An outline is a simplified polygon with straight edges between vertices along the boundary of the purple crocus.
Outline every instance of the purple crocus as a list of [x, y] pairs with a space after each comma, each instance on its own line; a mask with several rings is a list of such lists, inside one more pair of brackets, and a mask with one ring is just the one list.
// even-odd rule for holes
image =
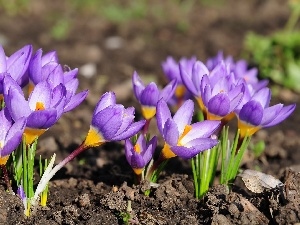
[[94, 147], [99, 145], [105, 142], [112, 141], [117, 141], [124, 140], [134, 135], [141, 130], [145, 123], [145, 121], [133, 122], [134, 118], [134, 107], [125, 108], [122, 104], [116, 104], [116, 98], [114, 92], [107, 92], [102, 96], [97, 105], [94, 111], [91, 124], [90, 129], [86, 138], [84, 142], [84, 147]]
[[65, 97], [64, 97], [66, 93], [65, 88], [62, 84], [52, 89], [49, 84], [45, 81], [37, 84], [27, 100], [25, 99], [24, 94], [21, 88], [9, 75], [4, 78], [4, 98], [9, 112], [13, 120], [16, 121], [23, 117], [27, 118], [26, 127], [24, 133], [25, 140], [27, 144], [31, 144], [34, 140], [42, 134], [49, 128], [56, 123], [61, 116], [63, 112], [63, 108], [65, 104]]
[[43, 53], [42, 49], [38, 49], [33, 57], [29, 66], [29, 77], [31, 82], [35, 85], [42, 81], [44, 81], [48, 79], [49, 75], [53, 73], [56, 74], [61, 73], [63, 72], [61, 66], [58, 62], [58, 59], [56, 51], [52, 51], [47, 53], [43, 56], [42, 53]]
[[180, 59], [178, 63], [177, 63], [173, 57], [169, 56], [163, 63], [162, 61], [162, 66], [164, 73], [168, 79], [169, 81], [176, 80], [177, 80], [177, 86], [174, 95], [168, 102], [168, 103], [172, 105], [175, 103], [180, 107], [183, 101], [188, 99], [191, 98], [191, 93], [187, 90], [182, 81], [179, 68], [179, 63], [183, 69], [189, 73], [193, 72], [192, 71], [193, 66], [196, 61], [196, 57], [192, 57], [189, 59], [184, 57]]
[[138, 72], [134, 72], [132, 79], [134, 93], [137, 99], [140, 103], [142, 107], [142, 113], [145, 119], [149, 120], [150, 119], [156, 114], [156, 108], [157, 102], [161, 99], [165, 99], [163, 100], [167, 101], [172, 97], [174, 93], [176, 88], [177, 82], [176, 80], [172, 80], [165, 88], [160, 91], [159, 90], [157, 86], [154, 82], [152, 82], [146, 86], [145, 86], [140, 78], [137, 73]]
[[23, 133], [26, 125], [26, 118], [22, 117], [18, 119], [14, 122], [11, 117], [6, 107], [0, 111], [0, 119], [1, 123], [0, 124], [0, 165], [5, 165], [7, 161], [10, 154], [16, 149], [20, 142], [21, 142]]
[[225, 124], [234, 117], [234, 111], [238, 106], [242, 100], [245, 89], [245, 87], [243, 83], [236, 85], [234, 81], [230, 75], [226, 76], [221, 76], [218, 82], [214, 84], [207, 75], [204, 75], [201, 81], [201, 98], [196, 99], [201, 107], [207, 119], [212, 120], [221, 120]]
[[58, 63], [58, 59], [57, 55], [55, 51], [49, 52], [42, 56], [42, 49], [39, 49], [34, 56], [31, 61], [29, 68], [30, 88], [30, 93], [34, 86], [43, 81], [47, 81], [53, 89], [54, 88], [62, 83], [65, 87], [66, 91], [65, 98], [65, 104], [63, 108], [63, 113], [70, 111], [76, 107], [87, 97], [88, 91], [86, 90], [76, 94], [78, 87], [79, 82], [76, 77], [78, 73], [78, 68], [72, 70], [65, 66], [65, 72], [62, 66]]
[[194, 109], [194, 104], [192, 100], [188, 100], [180, 107], [172, 119], [171, 113], [165, 101], [164, 100], [160, 100], [157, 106], [157, 126], [165, 141], [165, 144], [161, 154], [164, 159], [168, 159], [177, 156], [181, 157], [185, 159], [189, 159], [193, 157], [199, 153], [203, 151], [211, 148], [217, 145], [218, 141], [216, 138], [212, 138], [212, 136], [217, 129], [218, 129], [220, 125], [220, 121], [204, 121], [192, 124], [191, 123], [193, 113]]
[[3, 94], [3, 82], [4, 78], [6, 75], [10, 75], [21, 87], [24, 87], [28, 82], [27, 70], [31, 58], [32, 52], [32, 45], [27, 45], [17, 51], [9, 57], [6, 56], [3, 48], [0, 44], [0, 94]]
[[155, 150], [157, 143], [157, 139], [155, 135], [149, 142], [146, 142], [144, 135], [139, 135], [139, 136], [135, 144], [132, 144], [132, 142], [130, 139], [126, 139], [125, 142], [125, 155], [128, 162], [134, 171], [136, 175], [140, 175], [142, 172], [144, 168], [149, 162], [151, 160]]
[[243, 82], [237, 83], [233, 75], [229, 70], [229, 65], [222, 61], [217, 65], [209, 72], [208, 68], [201, 62], [197, 61], [194, 65], [191, 75], [181, 67], [181, 73], [182, 79], [186, 86], [188, 90], [193, 93], [206, 119], [213, 120], [221, 120], [225, 124], [231, 119], [233, 118], [234, 114], [233, 112], [238, 106], [242, 100], [243, 94], [245, 90], [244, 84]]
[[127, 139], [139, 132], [144, 125], [146, 121], [133, 122], [134, 118], [134, 107], [125, 108], [122, 104], [116, 104], [116, 98], [114, 92], [108, 92], [103, 94], [101, 98], [95, 108], [93, 115], [92, 120], [89, 131], [85, 139], [80, 146], [76, 149], [68, 156], [62, 161], [52, 169], [53, 163], [54, 163], [55, 155], [51, 160], [48, 167], [44, 173], [38, 186], [34, 197], [36, 200], [37, 197], [44, 189], [49, 181], [56, 173], [60, 169], [79, 154], [85, 150], [91, 147], [96, 147], [101, 145], [106, 142], [113, 141], [118, 141]]
[[241, 139], [247, 136], [252, 136], [255, 132], [264, 127], [270, 127], [276, 125], [284, 120], [295, 110], [296, 104], [293, 104], [286, 106], [282, 104], [277, 104], [273, 106], [269, 106], [271, 97], [271, 92], [269, 88], [265, 87], [260, 90], [254, 94], [252, 98], [246, 103], [242, 106], [240, 110], [235, 110], [238, 118], [238, 127], [240, 130]]

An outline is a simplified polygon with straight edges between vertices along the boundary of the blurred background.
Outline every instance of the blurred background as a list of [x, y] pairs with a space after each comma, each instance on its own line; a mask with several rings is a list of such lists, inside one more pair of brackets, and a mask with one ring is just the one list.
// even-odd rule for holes
[[[246, 45], [250, 33], [268, 37], [278, 31], [284, 29], [290, 17], [292, 10], [291, 5], [298, 1], [289, 2], [285, 0], [251, 0], [247, 1], [221, 0], [212, 1], [206, 0], [140, 0], [136, 1], [120, 0], [56, 0], [50, 1], [28, 0], [0, 0], [0, 42], [8, 56], [26, 44], [33, 44], [35, 50], [42, 48], [44, 52], [56, 49], [61, 64], [65, 64], [73, 68], [79, 68], [80, 90], [89, 89], [89, 94], [87, 99], [80, 107], [64, 116], [48, 135], [55, 135], [65, 146], [69, 146], [71, 142], [80, 143], [89, 127], [92, 111], [100, 96], [106, 91], [111, 90], [116, 92], [118, 101], [128, 106], [132, 105], [139, 107], [132, 93], [131, 77], [135, 69], [145, 82], [156, 81], [161, 85], [165, 85], [167, 81], [164, 77], [161, 67], [161, 62], [165, 60], [167, 56], [172, 56], [176, 59], [194, 56], [205, 62], [208, 58], [216, 55], [221, 50], [225, 56], [231, 55], [236, 59], [247, 57], [254, 66], [258, 65], [257, 61], [252, 60], [254, 54], [251, 49], [263, 49], [264, 45], [258, 46], [260, 40], [256, 39]], [[260, 51], [260, 57], [265, 58]]]

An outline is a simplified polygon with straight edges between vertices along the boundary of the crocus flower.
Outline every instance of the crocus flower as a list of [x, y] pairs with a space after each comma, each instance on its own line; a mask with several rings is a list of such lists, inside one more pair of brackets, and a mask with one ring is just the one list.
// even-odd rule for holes
[[144, 135], [139, 135], [139, 136], [135, 144], [133, 145], [130, 139], [126, 139], [125, 142], [125, 155], [128, 162], [136, 174], [139, 175], [141, 174], [144, 168], [149, 162], [151, 160], [155, 150], [157, 143], [157, 139], [155, 135], [149, 142], [146, 142]]
[[183, 81], [186, 85], [187, 89], [193, 93], [201, 109], [204, 114], [206, 119], [213, 120], [222, 120], [223, 124], [227, 123], [231, 119], [233, 118], [234, 114], [233, 112], [242, 100], [243, 95], [245, 88], [242, 82], [238, 84], [235, 79], [232, 73], [229, 72], [229, 66], [222, 61], [209, 72], [208, 68], [201, 62], [197, 61], [194, 65], [191, 75], [180, 66], [181, 74]]
[[181, 157], [185, 159], [189, 159], [193, 157], [199, 153], [203, 151], [211, 148], [215, 146], [219, 142], [215, 138], [211, 138], [220, 125], [220, 121], [205, 121], [191, 124], [192, 117], [194, 109], [194, 104], [192, 100], [188, 100], [180, 107], [172, 119], [171, 113], [165, 101], [164, 100], [160, 100], [157, 106], [157, 122], [158, 128], [163, 137], [165, 141], [164, 147], [162, 151], [162, 155], [164, 159], [168, 159], [177, 156]]
[[83, 143], [68, 156], [62, 161], [52, 169], [53, 163], [54, 163], [55, 155], [53, 156], [38, 185], [37, 190], [34, 196], [34, 200], [43, 191], [49, 181], [56, 173], [60, 169], [80, 153], [89, 148], [99, 146], [105, 142], [114, 141], [118, 141], [127, 139], [139, 132], [144, 125], [146, 121], [133, 122], [134, 118], [134, 108], [130, 107], [126, 109], [122, 104], [116, 104], [116, 98], [114, 92], [108, 92], [103, 94], [101, 98], [95, 108], [93, 115], [92, 120], [89, 131]]
[[61, 66], [58, 62], [58, 59], [56, 51], [52, 51], [47, 53], [43, 56], [42, 55], [42, 49], [38, 49], [33, 57], [29, 66], [29, 77], [31, 82], [35, 85], [42, 81], [43, 81], [47, 80], [50, 74], [53, 73], [58, 74], [56, 73], [61, 73], [63, 72]]
[[18, 84], [19, 85], [23, 87], [27, 84], [28, 80], [27, 74], [26, 74], [31, 57], [32, 51], [32, 47], [31, 45], [27, 45], [17, 51], [9, 57], [6, 57], [3, 47], [0, 44], [0, 94], [3, 94], [3, 80], [6, 75], [10, 75]]
[[90, 129], [86, 138], [84, 142], [84, 146], [89, 147], [94, 147], [99, 145], [105, 142], [112, 141], [117, 141], [124, 140], [134, 135], [141, 130], [145, 123], [145, 121], [133, 122], [134, 118], [134, 107], [125, 108], [122, 104], [116, 104], [116, 98], [114, 92], [107, 92], [102, 96], [97, 105], [94, 111], [91, 124]]
[[0, 165], [5, 165], [11, 152], [15, 150], [20, 143], [22, 139], [22, 135], [24, 131], [26, 123], [26, 118], [22, 117], [18, 119], [14, 122], [11, 117], [6, 107], [0, 111], [0, 122], [1, 120], [0, 127]]
[[187, 90], [182, 81], [179, 68], [179, 64], [181, 64], [181, 67], [186, 71], [188, 71], [188, 73], [191, 73], [193, 66], [196, 61], [196, 57], [192, 57], [189, 59], [184, 57], [180, 59], [178, 63], [174, 60], [174, 58], [169, 56], [162, 64], [162, 66], [164, 73], [165, 74], [169, 81], [176, 80], [177, 80], [177, 86], [174, 95], [168, 102], [169, 104], [173, 105], [173, 103], [177, 103], [177, 105], [181, 105], [183, 100], [187, 100], [191, 97], [191, 93]]
[[27, 101], [21, 88], [9, 75], [4, 78], [4, 96], [5, 102], [13, 120], [16, 121], [23, 117], [27, 118], [26, 128], [24, 134], [25, 140], [27, 144], [31, 144], [36, 138], [42, 134], [49, 128], [56, 123], [61, 116], [63, 112], [64, 103], [65, 99], [64, 97], [66, 92], [65, 88], [62, 84], [53, 89], [51, 89], [50, 85], [46, 81], [42, 82], [35, 86]]
[[29, 67], [30, 87], [30, 93], [34, 86], [43, 81], [47, 81], [50, 85], [52, 89], [61, 84], [63, 84], [66, 90], [65, 99], [65, 104], [63, 108], [63, 113], [70, 111], [76, 107], [87, 97], [88, 91], [86, 90], [76, 94], [79, 82], [76, 77], [78, 73], [78, 68], [72, 70], [66, 67], [64, 72], [62, 65], [58, 63], [58, 59], [57, 55], [55, 51], [49, 52], [42, 56], [42, 49], [39, 49], [34, 56], [31, 62]]
[[167, 101], [173, 96], [177, 84], [177, 80], [172, 80], [165, 88], [160, 91], [158, 89], [157, 85], [153, 82], [152, 82], [146, 86], [143, 83], [137, 73], [138, 72], [134, 72], [132, 79], [134, 93], [137, 99], [140, 103], [142, 107], [142, 113], [145, 119], [149, 120], [150, 119], [156, 114], [156, 108], [157, 102], [161, 99], [165, 99], [163, 100]]
[[295, 109], [296, 105], [293, 104], [286, 106], [282, 104], [277, 104], [273, 106], [269, 107], [271, 96], [271, 92], [269, 88], [265, 87], [255, 93], [251, 99], [241, 107], [241, 109], [236, 111], [238, 118], [238, 127], [240, 130], [241, 139], [247, 136], [252, 136], [255, 132], [264, 127], [270, 127], [275, 125], [281, 122], [287, 118]]
[[219, 81], [215, 84], [213, 84], [207, 75], [204, 75], [201, 82], [201, 98], [197, 98], [199, 104], [207, 119], [212, 120], [221, 120], [225, 124], [234, 117], [234, 111], [238, 106], [242, 100], [245, 89], [244, 84], [235, 85], [231, 75], [220, 77]]

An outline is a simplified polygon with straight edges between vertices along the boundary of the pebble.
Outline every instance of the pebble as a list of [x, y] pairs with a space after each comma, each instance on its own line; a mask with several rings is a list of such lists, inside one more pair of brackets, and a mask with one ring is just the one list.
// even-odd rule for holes
[[95, 63], [88, 63], [86, 64], [85, 64], [79, 68], [79, 73], [86, 78], [91, 78], [97, 74], [97, 67]]

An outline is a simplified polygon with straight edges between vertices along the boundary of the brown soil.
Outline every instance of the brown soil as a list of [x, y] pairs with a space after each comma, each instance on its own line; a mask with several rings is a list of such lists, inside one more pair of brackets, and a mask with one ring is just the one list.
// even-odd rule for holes
[[[41, 137], [37, 154], [49, 158], [55, 151], [58, 162], [80, 144], [88, 129], [93, 109], [101, 94], [109, 90], [116, 91], [118, 101], [127, 106], [132, 105], [139, 109], [131, 91], [130, 80], [134, 69], [147, 80], [159, 80], [162, 86], [166, 83], [160, 65], [169, 54], [177, 58], [195, 55], [201, 60], [205, 60], [220, 50], [237, 58], [241, 55], [244, 35], [250, 30], [263, 34], [267, 34], [283, 26], [287, 19], [289, 11], [286, 2], [281, 0], [253, 1], [238, 1], [230, 0], [211, 5], [196, 3], [189, 14], [181, 15], [166, 1], [161, 5], [172, 12], [172, 18], [162, 19], [149, 15], [144, 18], [118, 24], [110, 22], [98, 16], [81, 11], [77, 13], [69, 9], [68, 5], [57, 1], [42, 4], [38, 1], [32, 1], [32, 6], [24, 13], [11, 17], [0, 10], [0, 38], [8, 55], [27, 43], [32, 43], [36, 49], [41, 47], [45, 52], [53, 49], [57, 50], [61, 63], [66, 64], [73, 68], [92, 63], [97, 67], [97, 75], [88, 78], [79, 74], [81, 90], [86, 89], [90, 90], [87, 100], [75, 110], [67, 114], [52, 128]], [[122, 143], [110, 143], [98, 148], [88, 150], [70, 163], [54, 177], [50, 183], [49, 200], [46, 208], [36, 208], [30, 218], [24, 218], [22, 203], [18, 197], [6, 192], [4, 183], [0, 180], [0, 224], [122, 224], [126, 214], [130, 215], [129, 224], [294, 224], [300, 221], [300, 166], [299, 135], [300, 111], [298, 107], [291, 117], [276, 127], [259, 132], [252, 141], [265, 140], [267, 145], [264, 154], [257, 159], [249, 152], [245, 157], [243, 168], [257, 168], [282, 180], [284, 187], [267, 190], [260, 194], [254, 194], [248, 191], [238, 179], [229, 192], [225, 187], [216, 184], [202, 200], [198, 200], [193, 197], [193, 186], [191, 172], [188, 162], [178, 159], [171, 160], [158, 182], [160, 187], [154, 188], [148, 198], [142, 192], [150, 185], [146, 183], [135, 186], [132, 179], [132, 171], [125, 159]], [[57, 12], [53, 15], [67, 15], [72, 23], [67, 37], [62, 40], [56, 40], [49, 34], [54, 22], [46, 16], [51, 12]], [[299, 101], [299, 96], [287, 90], [282, 90], [274, 103], [282, 102], [286, 104]], [[108, 43], [112, 36], [121, 38], [121, 48], [111, 50]], [[178, 23], [183, 15], [186, 22], [184, 29], [178, 27]]]

